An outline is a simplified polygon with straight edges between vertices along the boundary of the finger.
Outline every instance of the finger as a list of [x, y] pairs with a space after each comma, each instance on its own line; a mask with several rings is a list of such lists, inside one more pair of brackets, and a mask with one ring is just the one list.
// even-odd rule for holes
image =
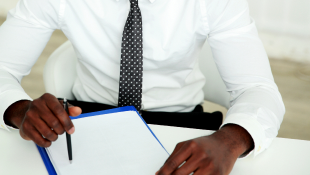
[[55, 97], [51, 97], [46, 100], [46, 105], [59, 120], [60, 122], [64, 128], [69, 134], [73, 134], [74, 132], [74, 126], [70, 118], [63, 107]]
[[[206, 169], [199, 168], [195, 170], [193, 175], [209, 175], [209, 174]], [[191, 173], [190, 175], [192, 175]]]
[[50, 141], [56, 141], [58, 137], [58, 134], [49, 127], [43, 120], [39, 119], [37, 121], [36, 119], [36, 124], [34, 126], [39, 133], [45, 137], [45, 139], [49, 140]]
[[174, 155], [178, 153], [178, 152], [185, 142], [181, 142], [177, 144], [174, 150], [167, 160], [166, 159], [165, 163], [170, 159], [173, 157], [174, 157]]
[[[69, 115], [73, 117], [79, 116], [82, 112], [82, 109], [80, 107], [76, 106], [73, 105], [68, 102], [68, 105]], [[63, 100], [59, 100], [59, 102], [62, 106], [63, 104]]]
[[21, 137], [26, 140], [31, 140], [22, 130], [21, 128], [19, 131]]
[[[165, 163], [175, 156], [178, 152], [185, 142], [181, 142], [177, 144], [173, 152], [172, 153], [165, 162], [163, 166], [165, 165]], [[160, 170], [159, 169], [156, 173], [156, 175], [158, 175], [158, 173], [159, 173], [162, 168], [161, 166]]]
[[183, 145], [175, 155], [168, 160], [167, 161], [160, 170], [159, 169], [158, 175], [169, 175], [174, 171], [185, 161], [191, 156], [191, 152], [192, 152], [188, 144], [183, 144]]
[[[31, 129], [33, 128], [31, 124], [28, 123], [30, 122], [25, 122], [23, 121], [19, 129], [20, 136], [24, 139], [27, 140], [32, 140], [26, 133], [27, 129]], [[25, 121], [25, 118], [24, 119]]]
[[193, 172], [199, 168], [199, 164], [200, 160], [201, 160], [199, 156], [191, 156], [186, 162], [185, 164], [184, 164], [178, 169], [172, 173], [172, 175], [185, 174], [187, 175]]
[[[164, 164], [168, 161], [173, 157], [174, 157], [175, 153], [176, 155], [180, 149], [185, 142], [181, 142], [177, 144], [173, 152], [172, 153], [165, 162]], [[155, 173], [157, 175], [158, 174], [160, 170], [159, 170]], [[163, 167], [159, 168], [161, 169]]]
[[223, 168], [222, 170], [218, 168], [217, 169], [214, 163], [211, 159], [208, 160], [203, 162], [203, 166], [201, 163], [200, 165], [196, 171], [194, 171], [194, 175], [209, 175], [220, 174], [224, 174], [223, 172]]
[[[176, 155], [185, 142], [181, 142], [179, 143], [178, 143], [172, 153], [165, 162], [164, 164]], [[161, 166], [160, 170], [162, 168]]]
[[34, 142], [39, 146], [42, 147], [49, 147], [51, 145], [51, 141], [48, 140], [43, 138], [41, 134], [33, 127], [30, 129], [25, 130], [25, 134]]
[[82, 113], [82, 109], [80, 107], [74, 106], [69, 106], [68, 110], [69, 108], [69, 112], [70, 116], [74, 117], [78, 116]]
[[44, 114], [41, 114], [40, 117], [49, 127], [50, 128], [52, 128], [54, 132], [56, 132], [57, 135], [60, 135], [64, 133], [65, 131], [64, 127], [63, 127], [58, 118], [54, 116], [54, 115], [50, 110], [50, 109], [45, 106], [44, 107], [41, 108], [44, 108], [45, 107], [44, 112]]
[[201, 167], [203, 168], [198, 168], [195, 172], [194, 170], [194, 175], [213, 175], [213, 172], [209, 170], [207, 169], [209, 168]]

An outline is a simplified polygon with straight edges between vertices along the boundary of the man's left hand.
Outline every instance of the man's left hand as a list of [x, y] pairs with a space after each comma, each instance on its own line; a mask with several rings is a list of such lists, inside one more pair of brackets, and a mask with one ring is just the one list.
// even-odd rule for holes
[[[206, 136], [178, 143], [173, 152], [170, 156], [165, 163], [155, 175], [190, 175], [193, 171], [195, 175], [228, 175], [231, 171], [235, 162], [239, 156], [249, 150], [253, 149], [254, 145], [253, 141], [251, 137], [246, 130], [241, 127], [237, 125], [225, 125], [222, 129], [209, 136]], [[179, 166], [185, 161], [186, 161], [180, 168]]]

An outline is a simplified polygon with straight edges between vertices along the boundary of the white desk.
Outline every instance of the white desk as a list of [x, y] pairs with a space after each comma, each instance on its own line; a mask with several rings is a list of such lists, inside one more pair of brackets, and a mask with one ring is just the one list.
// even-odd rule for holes
[[[231, 175], [306, 175], [310, 175], [310, 141], [294, 140], [290, 139], [276, 138], [270, 148], [258, 156], [254, 159], [250, 158], [241, 159], [237, 161]], [[0, 129], [0, 175], [46, 175], [48, 174], [41, 158], [33, 142], [23, 140], [19, 135], [18, 131], [8, 132]], [[176, 144], [181, 141], [188, 140], [193, 138], [211, 134], [211, 131], [164, 126], [150, 125], [155, 134], [170, 154], [172, 152]]]

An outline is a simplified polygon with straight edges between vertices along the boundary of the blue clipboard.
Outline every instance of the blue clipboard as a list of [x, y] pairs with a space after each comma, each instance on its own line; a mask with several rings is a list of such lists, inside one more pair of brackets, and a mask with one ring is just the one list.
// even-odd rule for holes
[[[169, 154], [167, 151], [155, 135], [144, 120], [140, 115], [138, 111], [132, 106], [125, 106], [127, 107], [123, 107], [112, 109], [95, 112], [88, 113], [82, 114], [77, 117], [69, 117], [73, 120], [81, 118], [89, 117], [99, 115], [112, 113], [128, 111], [134, 111], [136, 112], [152, 134], [164, 149], [168, 154], [169, 156]], [[39, 152], [47, 170], [49, 174], [50, 175], [57, 175], [57, 174], [53, 165], [50, 160], [45, 148], [36, 145]]]

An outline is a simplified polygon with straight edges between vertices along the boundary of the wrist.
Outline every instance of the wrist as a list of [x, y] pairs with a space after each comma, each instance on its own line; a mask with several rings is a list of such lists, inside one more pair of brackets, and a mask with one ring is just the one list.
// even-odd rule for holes
[[15, 128], [19, 128], [28, 109], [31, 102], [32, 101], [26, 100], [22, 100], [18, 101], [9, 106], [6, 110], [3, 117], [5, 124]]
[[228, 124], [224, 126], [220, 129], [220, 130], [213, 134], [216, 135], [219, 137], [223, 138], [224, 143], [229, 147], [229, 151], [231, 151], [237, 158], [244, 155], [248, 154], [250, 151], [254, 149], [254, 142], [250, 134], [242, 127], [238, 125], [232, 124]]

